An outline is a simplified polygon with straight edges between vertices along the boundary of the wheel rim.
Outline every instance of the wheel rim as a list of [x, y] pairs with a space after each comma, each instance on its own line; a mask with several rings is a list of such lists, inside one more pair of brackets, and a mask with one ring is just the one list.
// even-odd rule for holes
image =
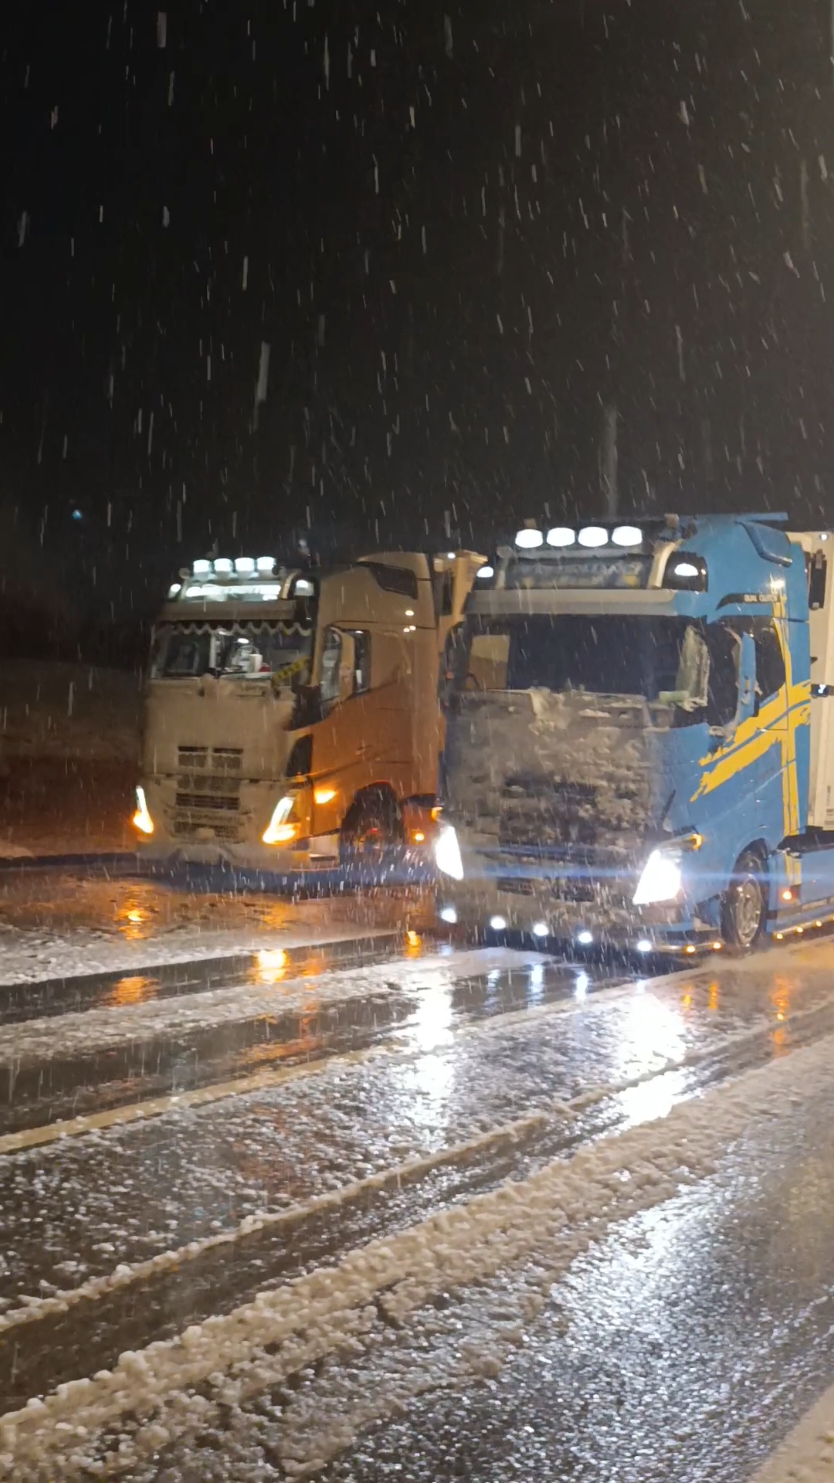
[[356, 837], [353, 846], [358, 852], [364, 855], [371, 856], [380, 854], [383, 849], [383, 841], [380, 829], [376, 826], [369, 826]]
[[761, 890], [758, 880], [752, 876], [747, 876], [737, 883], [734, 893], [733, 906], [733, 920], [739, 944], [744, 947], [751, 947], [760, 930], [763, 911], [763, 906]]

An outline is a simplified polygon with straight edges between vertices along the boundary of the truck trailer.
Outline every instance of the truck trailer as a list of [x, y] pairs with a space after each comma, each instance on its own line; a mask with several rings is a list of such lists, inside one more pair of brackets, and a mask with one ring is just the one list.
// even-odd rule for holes
[[142, 854], [169, 862], [221, 863], [282, 873], [327, 868], [360, 856], [379, 855], [392, 846], [429, 847], [443, 725], [437, 690], [442, 657], [482, 558], [467, 552], [438, 554], [393, 552], [369, 555], [334, 571], [283, 568], [272, 557], [202, 558], [179, 574], [155, 625], [146, 687], [142, 763], [133, 822]]
[[531, 521], [495, 550], [475, 581], [454, 657], [443, 763], [443, 822], [435, 844], [441, 918], [481, 934], [509, 931], [643, 953], [753, 947], [765, 937], [804, 931], [834, 916], [834, 602], [830, 570], [831, 533], [791, 533], [785, 516], [754, 515], [679, 517], [557, 526]]

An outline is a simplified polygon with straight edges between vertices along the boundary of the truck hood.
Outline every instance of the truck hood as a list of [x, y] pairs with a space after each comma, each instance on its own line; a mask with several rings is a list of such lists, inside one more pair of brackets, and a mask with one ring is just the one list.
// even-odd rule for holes
[[231, 761], [236, 774], [246, 780], [274, 779], [283, 776], [291, 741], [289, 726], [293, 710], [293, 698], [288, 693], [275, 696], [268, 681], [244, 681], [206, 676], [196, 679], [152, 681], [147, 689], [143, 749], [144, 770], [150, 776], [172, 776], [197, 767], [211, 771], [227, 771]]
[[565, 850], [604, 848], [629, 856], [644, 838], [652, 809], [652, 719], [645, 703], [636, 697], [534, 690], [461, 695], [447, 724], [445, 794], [450, 818], [465, 827], [474, 845]]

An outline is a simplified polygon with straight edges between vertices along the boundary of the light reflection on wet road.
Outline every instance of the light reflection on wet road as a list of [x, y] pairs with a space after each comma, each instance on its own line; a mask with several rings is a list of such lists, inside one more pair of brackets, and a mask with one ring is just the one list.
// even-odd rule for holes
[[[80, 1373], [253, 1297], [264, 1283], [286, 1279], [511, 1177], [518, 1179], [591, 1141], [663, 1117], [682, 1100], [834, 1031], [834, 945], [824, 942], [742, 963], [724, 962], [659, 980], [627, 980], [603, 968], [548, 960], [540, 955], [439, 949], [410, 928], [396, 955], [379, 948], [264, 948], [237, 958], [105, 975], [28, 990], [0, 989], [0, 1007], [20, 1052], [6, 1086], [5, 1127], [30, 1126], [91, 1108], [131, 1103], [170, 1087], [189, 1088], [296, 1063], [301, 1074], [209, 1100], [0, 1158], [0, 1310], [12, 1315], [39, 1299], [126, 1271], [126, 1290], [92, 1297], [67, 1315], [41, 1316], [0, 1337], [0, 1411]], [[543, 1326], [499, 1384], [532, 1410], [528, 1434], [503, 1424], [504, 1450], [492, 1447], [491, 1399], [469, 1391], [462, 1403], [474, 1433], [451, 1439], [453, 1411], [428, 1398], [415, 1407], [408, 1449], [415, 1479], [446, 1476], [608, 1478], [584, 1431], [597, 1394], [634, 1439], [635, 1469], [653, 1431], [625, 1423], [665, 1355], [687, 1345], [688, 1283], [706, 1284], [704, 1316], [735, 1342], [739, 1307], [748, 1293], [763, 1350], [770, 1320], [788, 1335], [796, 1407], [781, 1396], [772, 1425], [752, 1419], [746, 1457], [787, 1426], [825, 1372], [825, 1344], [800, 1314], [827, 1289], [826, 1224], [817, 1220], [806, 1286], [790, 1281], [775, 1303], [768, 1268], [778, 1244], [762, 1235], [779, 1205], [803, 1107], [773, 1130], [736, 1156], [735, 1172], [633, 1221], [575, 1266], [558, 1298], [558, 1336]], [[830, 1190], [823, 1113], [810, 1131], [821, 1148], [815, 1180], [799, 1175], [781, 1257], [789, 1265], [801, 1209], [808, 1225]], [[333, 1477], [385, 1478], [405, 1434], [388, 1427], [334, 1467]], [[759, 1170], [771, 1171], [769, 1216], [757, 1215], [757, 1238], [747, 1243], [736, 1201], [765, 1199]], [[240, 1233], [260, 1212], [300, 1211], [294, 1232]], [[372, 1182], [411, 1160], [441, 1156], [441, 1166], [383, 1187]], [[541, 1374], [554, 1379], [549, 1412], [523, 1365], [545, 1347]], [[169, 1251], [182, 1252], [175, 1269], [132, 1279], [133, 1268]], [[316, 1214], [311, 1201], [351, 1185], [358, 1191], [336, 1212]], [[658, 1305], [666, 1292], [674, 1318], [672, 1338], [657, 1340]], [[594, 1422], [593, 1430], [631, 1467], [618, 1430]], [[742, 1478], [742, 1473], [698, 1471], [694, 1460], [680, 1480]], [[523, 1130], [487, 1146], [470, 1142], [509, 1126]], [[25, 1036], [51, 1030], [28, 1065]], [[221, 1256], [189, 1245], [229, 1236]], [[610, 1473], [624, 1483], [648, 1483], [654, 1472]], [[662, 1364], [658, 1397], [679, 1394]], [[624, 1385], [615, 1358], [622, 1351], [635, 1378]], [[656, 1428], [667, 1424], [660, 1400], [646, 1411]], [[96, 1049], [102, 1027], [122, 1042]], [[565, 1410], [561, 1433], [542, 1417]], [[586, 1394], [597, 1349], [599, 1384]], [[154, 1015], [150, 1042], [142, 1026]], [[227, 1016], [215, 1026], [206, 1011]]]

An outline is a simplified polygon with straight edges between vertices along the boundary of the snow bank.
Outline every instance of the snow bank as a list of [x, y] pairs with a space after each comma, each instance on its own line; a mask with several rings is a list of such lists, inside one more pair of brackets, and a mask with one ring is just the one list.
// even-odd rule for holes
[[[404, 1231], [352, 1251], [337, 1264], [268, 1291], [231, 1313], [190, 1326], [176, 1339], [123, 1354], [114, 1369], [61, 1385], [56, 1392], [0, 1419], [0, 1464], [19, 1480], [130, 1470], [173, 1439], [195, 1434], [212, 1419], [332, 1353], [363, 1355], [386, 1341], [392, 1326], [415, 1325], [431, 1300], [451, 1291], [464, 1292], [503, 1273], [514, 1307], [533, 1314], [544, 1306], [552, 1284], [590, 1240], [600, 1240], [613, 1224], [660, 1203], [710, 1173], [721, 1155], [756, 1119], [779, 1118], [789, 1095], [812, 1099], [831, 1088], [834, 1037], [829, 1037], [672, 1109], [669, 1116], [581, 1148], [571, 1160], [558, 1159], [520, 1183], [509, 1182]], [[354, 1439], [350, 1425], [311, 1435], [283, 1435], [282, 1448], [286, 1471], [299, 1475], [316, 1467]], [[482, 1340], [469, 1346], [461, 1333], [458, 1354], [460, 1370], [481, 1376], [492, 1359]], [[505, 1347], [517, 1339], [516, 1325], [499, 1315], [492, 1328]], [[493, 1358], [501, 1364], [500, 1343]]]
[[304, 900], [257, 892], [232, 895], [181, 889], [140, 879], [79, 878], [78, 874], [37, 872], [14, 877], [0, 876], [0, 985], [112, 972], [142, 973], [159, 966], [254, 953], [262, 949], [323, 948], [332, 943], [356, 941], [413, 928], [420, 932], [430, 918], [425, 893], [381, 893], [360, 897], [347, 894]]

